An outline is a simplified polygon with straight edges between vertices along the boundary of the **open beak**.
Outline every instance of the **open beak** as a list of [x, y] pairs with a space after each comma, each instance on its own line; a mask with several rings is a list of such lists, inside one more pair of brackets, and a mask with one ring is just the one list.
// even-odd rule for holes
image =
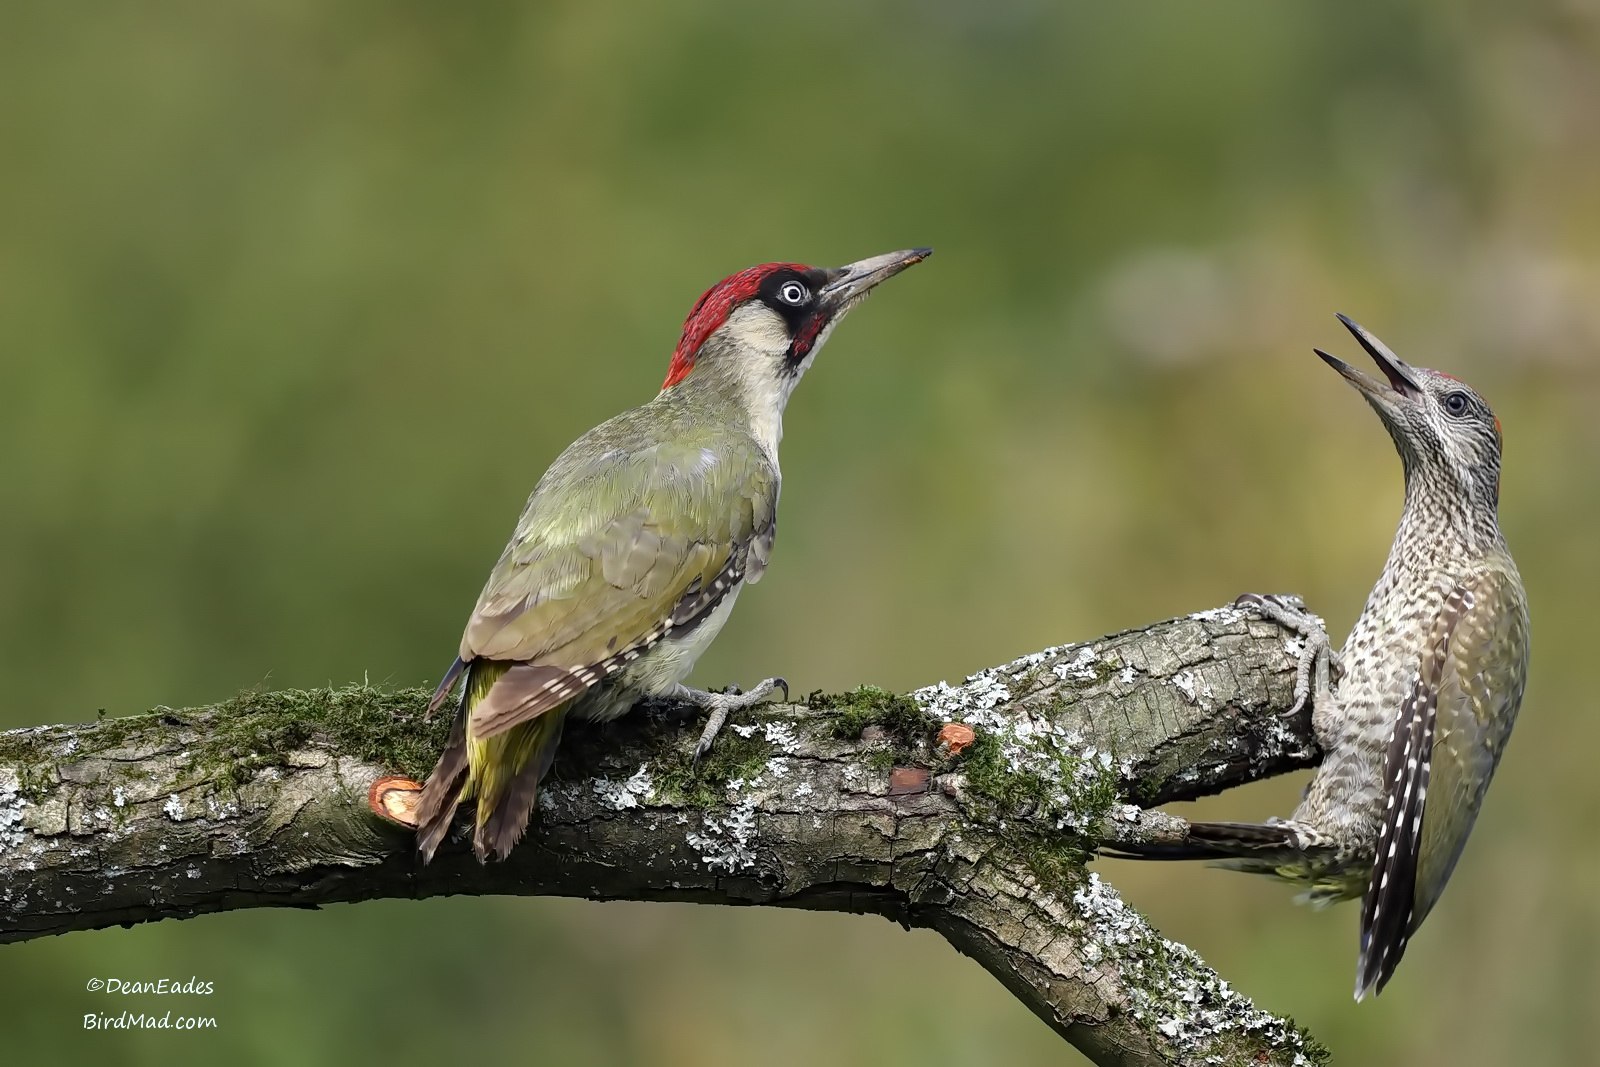
[[931, 247], [899, 251], [864, 259], [830, 271], [828, 281], [819, 294], [820, 303], [832, 318], [841, 314], [862, 299], [878, 284], [932, 255]]
[[1387, 380], [1387, 386], [1321, 349], [1313, 349], [1317, 354], [1363, 394], [1370, 402], [1383, 408], [1391, 407], [1397, 398], [1415, 401], [1423, 392], [1410, 367], [1391, 352], [1380, 340], [1345, 315], [1337, 314], [1338, 318], [1375, 362]]

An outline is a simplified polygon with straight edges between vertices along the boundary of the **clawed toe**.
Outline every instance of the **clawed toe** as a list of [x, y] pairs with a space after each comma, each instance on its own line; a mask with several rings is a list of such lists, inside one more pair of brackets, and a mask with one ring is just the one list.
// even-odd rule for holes
[[1239, 608], [1255, 608], [1260, 614], [1297, 630], [1302, 630], [1307, 627], [1316, 628], [1314, 617], [1309, 616], [1304, 599], [1292, 594], [1263, 594], [1247, 592], [1237, 596], [1232, 606]]
[[1252, 608], [1261, 615], [1298, 635], [1302, 640], [1301, 648], [1287, 650], [1297, 658], [1293, 701], [1283, 715], [1287, 717], [1297, 716], [1309, 706], [1313, 709], [1330, 702], [1330, 668], [1336, 668], [1338, 660], [1322, 620], [1308, 611], [1303, 600], [1295, 596], [1246, 593], [1235, 599], [1235, 607]]
[[731, 686], [721, 694], [684, 689], [677, 694], [710, 711], [707, 722], [695, 746], [691, 760], [691, 766], [697, 768], [700, 762], [709, 752], [718, 734], [732, 713], [763, 703], [776, 691], [781, 690], [785, 701], [791, 699], [788, 682], [780, 676], [764, 680], [747, 693], [741, 693], [736, 686]]
[[752, 706], [765, 701], [776, 691], [781, 690], [784, 700], [788, 701], [790, 697], [789, 685], [783, 677], [774, 677], [765, 680], [756, 687], [748, 696], [744, 707]]
[[716, 735], [720, 730], [721, 722], [712, 723], [708, 722], [706, 730], [702, 734], [696, 744], [691, 757], [691, 770], [698, 770], [701, 761], [710, 751]]

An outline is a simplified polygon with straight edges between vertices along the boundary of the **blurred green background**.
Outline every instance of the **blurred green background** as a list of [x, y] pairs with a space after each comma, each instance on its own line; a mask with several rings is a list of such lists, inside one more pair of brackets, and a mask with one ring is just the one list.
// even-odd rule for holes
[[[1600, 1046], [1600, 795], [1592, 666], [1600, 515], [1600, 5], [1593, 0], [1061, 5], [1042, 0], [480, 5], [277, 2], [8, 6], [0, 39], [0, 492], [0, 646], [6, 727], [208, 702], [246, 688], [352, 681], [431, 685], [524, 497], [549, 460], [580, 431], [655, 392], [688, 306], [724, 273], [775, 257], [828, 264], [924, 242], [939, 255], [887, 288], [839, 332], [789, 408], [781, 537], [774, 566], [694, 677], [712, 685], [782, 672], [804, 690], [870, 682], [905, 689], [1045, 646], [1224, 603], [1244, 589], [1300, 591], [1342, 636], [1378, 572], [1399, 510], [1400, 466], [1375, 418], [1309, 349], [1359, 354], [1331, 315], [1348, 311], [1412, 361], [1461, 373], [1492, 399], [1507, 429], [1503, 522], [1530, 589], [1537, 638], [1525, 716], [1452, 886], [1380, 1002], [1352, 1004], [1356, 908], [1313, 914], [1274, 884], [1195, 866], [1102, 865], [1127, 896], [1267, 1007], [1296, 1016], [1350, 1064], [1590, 1064]], [[969, 959], [879, 919], [681, 906], [469, 898], [239, 913], [0, 948], [0, 1058], [19, 1064], [486, 1062], [661, 1065], [1062, 1063], [1079, 1059]], [[81, 1015], [129, 1007], [216, 1014], [215, 1033], [82, 1033]], [[190, 977], [214, 981], [212, 998], [121, 1003], [83, 991], [89, 976]], [[1286, 813], [1302, 782], [1285, 778], [1205, 803], [1214, 817]]]

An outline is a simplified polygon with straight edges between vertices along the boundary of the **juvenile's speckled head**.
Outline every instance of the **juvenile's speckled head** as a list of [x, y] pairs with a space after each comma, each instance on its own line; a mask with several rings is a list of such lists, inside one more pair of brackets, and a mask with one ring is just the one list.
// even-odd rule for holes
[[685, 322], [663, 389], [702, 375], [726, 375], [760, 384], [766, 380], [781, 404], [841, 318], [881, 282], [931, 255], [931, 249], [921, 248], [885, 254], [832, 269], [812, 267], [795, 263], [769, 263], [749, 268], [724, 279], [701, 296]]
[[1502, 435], [1499, 420], [1476, 390], [1448, 374], [1406, 364], [1374, 336], [1343, 314], [1338, 317], [1382, 371], [1387, 382], [1380, 382], [1320, 349], [1313, 350], [1353, 385], [1377, 413], [1391, 435], [1404, 464], [1409, 491], [1420, 481], [1466, 506], [1467, 514], [1484, 509], [1491, 522], [1497, 506], [1501, 466]]

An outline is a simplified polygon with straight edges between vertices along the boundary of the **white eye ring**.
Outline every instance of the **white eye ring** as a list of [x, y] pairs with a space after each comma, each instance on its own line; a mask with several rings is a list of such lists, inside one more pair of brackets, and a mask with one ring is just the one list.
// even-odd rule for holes
[[803, 304], [809, 295], [806, 287], [799, 282], [791, 280], [783, 284], [778, 291], [778, 298], [788, 304], [797, 306]]

